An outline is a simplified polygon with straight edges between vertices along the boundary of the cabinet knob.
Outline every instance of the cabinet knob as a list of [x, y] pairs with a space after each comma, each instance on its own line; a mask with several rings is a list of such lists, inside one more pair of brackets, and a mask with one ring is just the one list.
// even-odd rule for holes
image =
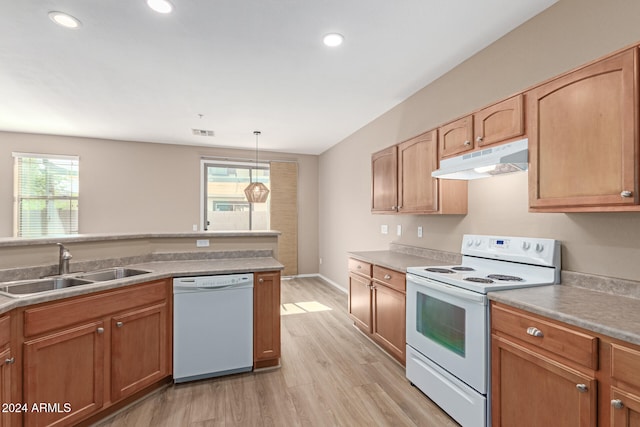
[[387, 274], [385, 274], [384, 279], [387, 280], [391, 279], [392, 277], [391, 275]]
[[259, 278], [258, 281], [259, 283], [263, 283], [264, 281], [264, 279], [263, 278]]
[[123, 322], [119, 321], [117, 322], [116, 323], [116, 327], [120, 328], [123, 327]]
[[96, 331], [97, 331], [98, 334], [103, 334], [104, 332], [104, 328], [102, 327], [98, 327]]
[[468, 140], [464, 142], [464, 146], [469, 146], [471, 145], [471, 141]]
[[532, 336], [537, 337], [543, 337], [544, 335], [542, 331], [535, 327], [528, 327], [526, 331], [526, 333]]
[[483, 137], [481, 136], [477, 136], [476, 140], [477, 142], [481, 142], [483, 141]]
[[581, 393], [584, 393], [588, 391], [588, 387], [584, 384], [577, 384], [576, 386], [577, 390]]
[[7, 365], [15, 363], [15, 357], [13, 357], [5, 359], [5, 364], [7, 364]]
[[611, 400], [611, 406], [616, 409], [622, 409], [624, 406], [623, 402], [619, 399], [613, 399], [615, 400]]
[[626, 198], [632, 197], [633, 195], [632, 191], [625, 190], [620, 193], [620, 195], [621, 197]]

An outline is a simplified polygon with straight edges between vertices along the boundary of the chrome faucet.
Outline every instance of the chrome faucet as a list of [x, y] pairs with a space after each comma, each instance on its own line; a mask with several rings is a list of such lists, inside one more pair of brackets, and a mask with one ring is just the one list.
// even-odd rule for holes
[[72, 256], [69, 250], [61, 243], [56, 243], [59, 247], [59, 255], [58, 274], [60, 275], [69, 273], [69, 262]]

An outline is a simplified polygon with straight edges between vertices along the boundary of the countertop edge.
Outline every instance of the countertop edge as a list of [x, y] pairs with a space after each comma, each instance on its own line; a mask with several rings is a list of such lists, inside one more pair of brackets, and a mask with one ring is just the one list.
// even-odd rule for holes
[[6, 313], [14, 309], [78, 296], [91, 294], [152, 281], [176, 277], [199, 276], [271, 271], [277, 270], [282, 271], [285, 267], [273, 257], [258, 257], [256, 258], [239, 258], [204, 260], [156, 261], [128, 265], [125, 267], [148, 270], [152, 272], [136, 276], [78, 286], [62, 290], [45, 292], [23, 297], [14, 298], [0, 295], [0, 314]]

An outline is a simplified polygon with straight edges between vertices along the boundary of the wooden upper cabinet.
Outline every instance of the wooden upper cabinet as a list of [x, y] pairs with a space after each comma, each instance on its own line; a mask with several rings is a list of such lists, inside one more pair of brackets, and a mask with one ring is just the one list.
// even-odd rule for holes
[[520, 136], [524, 134], [524, 110], [523, 95], [520, 94], [485, 108], [474, 114], [474, 140], [476, 148], [499, 143]]
[[433, 130], [399, 144], [397, 149], [398, 163], [398, 212], [404, 213], [427, 212], [434, 212], [438, 210], [438, 180], [431, 177], [431, 172], [437, 169], [438, 164], [437, 151], [437, 130]]
[[371, 211], [374, 213], [391, 213], [397, 211], [397, 147], [393, 146], [373, 154], [371, 160], [372, 182], [372, 204]]
[[630, 49], [567, 74], [533, 89], [526, 94], [530, 168], [529, 173], [529, 200], [532, 210], [548, 211], [613, 210], [620, 207], [638, 205], [636, 176], [638, 157], [636, 130], [638, 121], [637, 90], [635, 84], [637, 77], [637, 49]]
[[473, 116], [470, 115], [454, 121], [442, 126], [439, 129], [439, 148], [440, 158], [444, 158], [456, 155], [474, 149], [473, 138]]
[[446, 158], [491, 145], [503, 142], [524, 135], [524, 106], [523, 95], [519, 94], [478, 111], [472, 114], [440, 127], [439, 132], [439, 150], [440, 158]]

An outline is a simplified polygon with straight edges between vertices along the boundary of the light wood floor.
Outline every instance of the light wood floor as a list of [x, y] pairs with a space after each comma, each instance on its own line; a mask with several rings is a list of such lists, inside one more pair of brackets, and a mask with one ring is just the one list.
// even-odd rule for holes
[[[313, 278], [301, 278], [282, 281], [282, 304], [316, 301], [330, 308], [326, 311], [304, 312], [282, 316], [282, 367], [276, 370], [238, 375], [172, 386], [145, 399], [99, 424], [100, 427], [132, 426], [177, 427], [250, 426], [458, 426], [451, 419], [417, 389], [409, 384], [404, 375], [404, 369], [354, 328], [346, 313], [347, 296], [319, 279]], [[300, 311], [297, 306], [288, 305], [290, 311]]]

